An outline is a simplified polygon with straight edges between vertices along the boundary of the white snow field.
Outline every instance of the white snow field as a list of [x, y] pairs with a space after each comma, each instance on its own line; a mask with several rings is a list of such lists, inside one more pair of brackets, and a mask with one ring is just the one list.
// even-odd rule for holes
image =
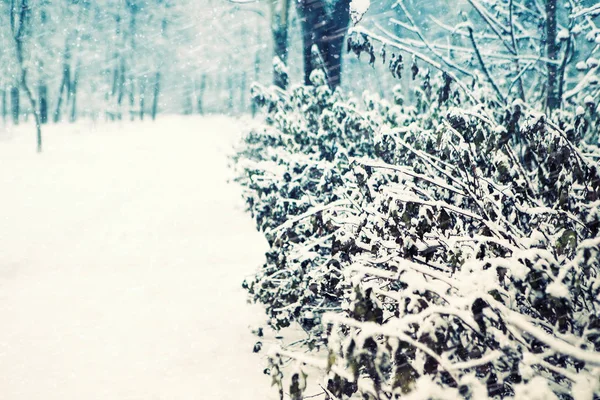
[[0, 400], [81, 400], [272, 399], [277, 397], [268, 377], [262, 374], [266, 362], [251, 351], [256, 340], [248, 329], [263, 320], [262, 311], [246, 303], [246, 295], [240, 285], [245, 276], [250, 275], [262, 261], [267, 246], [261, 234], [255, 231], [251, 218], [244, 213], [237, 186], [226, 183], [228, 175], [226, 153], [239, 130], [239, 123], [225, 118], [166, 118], [153, 122], [47, 126], [43, 154], [35, 154], [34, 128], [28, 124], [10, 132], [0, 126]]

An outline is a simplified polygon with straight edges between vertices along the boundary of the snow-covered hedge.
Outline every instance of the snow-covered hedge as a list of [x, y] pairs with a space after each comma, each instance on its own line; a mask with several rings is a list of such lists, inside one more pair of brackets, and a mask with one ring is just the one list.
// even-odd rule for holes
[[[306, 339], [294, 348], [279, 349], [273, 353], [271, 375], [280, 383], [280, 366], [288, 357], [323, 369], [327, 373], [325, 391], [330, 398], [390, 399], [401, 396], [412, 399], [436, 399], [510, 397], [521, 399], [600, 399], [600, 184], [598, 146], [587, 143], [597, 135], [591, 113], [562, 111], [549, 118], [518, 101], [506, 107], [487, 99], [477, 87], [467, 89], [445, 75], [416, 71], [415, 104], [405, 105], [399, 92], [392, 103], [366, 94], [357, 102], [327, 88], [323, 74], [313, 73], [313, 86], [296, 87], [289, 92], [256, 87], [253, 95], [266, 111], [266, 124], [248, 133], [235, 156], [237, 172], [249, 210], [271, 245], [264, 265], [255, 276], [244, 283], [254, 300], [265, 305], [271, 326], [278, 330], [297, 322], [306, 332]], [[302, 399], [303, 373], [295, 373], [290, 387], [285, 389], [293, 399]]]

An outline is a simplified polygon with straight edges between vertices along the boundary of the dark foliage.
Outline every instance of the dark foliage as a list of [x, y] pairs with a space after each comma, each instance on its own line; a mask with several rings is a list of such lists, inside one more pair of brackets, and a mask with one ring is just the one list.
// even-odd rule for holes
[[[308, 333], [303, 345], [314, 352], [316, 366], [325, 358], [329, 396], [344, 398], [359, 392], [365, 399], [388, 399], [409, 393], [419, 399], [508, 397], [529, 398], [598, 398], [600, 391], [600, 183], [597, 149], [581, 140], [596, 134], [590, 113], [556, 113], [551, 119], [518, 101], [506, 107], [489, 100], [477, 86], [469, 94], [446, 74], [435, 74], [423, 68], [415, 72], [415, 104], [406, 106], [399, 95], [393, 104], [365, 94], [359, 103], [329, 90], [322, 73], [312, 74], [313, 86], [300, 86], [285, 94], [255, 87], [255, 97], [266, 112], [266, 125], [247, 134], [235, 158], [248, 207], [271, 247], [258, 274], [244, 283], [254, 300], [263, 303], [275, 330], [297, 323]], [[358, 51], [374, 52], [363, 40]], [[281, 357], [294, 357], [289, 351], [281, 351]], [[294, 394], [300, 389], [295, 378]]]

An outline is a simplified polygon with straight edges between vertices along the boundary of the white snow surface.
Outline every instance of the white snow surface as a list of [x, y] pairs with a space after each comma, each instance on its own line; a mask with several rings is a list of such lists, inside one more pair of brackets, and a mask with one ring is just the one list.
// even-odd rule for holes
[[154, 122], [59, 125], [45, 127], [44, 154], [35, 154], [34, 129], [29, 125], [10, 130], [0, 127], [0, 398], [9, 400], [98, 399], [122, 400], [189, 399], [276, 399], [269, 377], [262, 374], [266, 362], [251, 351], [256, 340], [248, 328], [263, 322], [263, 311], [248, 304], [240, 282], [261, 264], [267, 245], [242, 207], [238, 187], [227, 183], [228, 172], [226, 154], [239, 131], [239, 123], [222, 117], [198, 118], [169, 117]]

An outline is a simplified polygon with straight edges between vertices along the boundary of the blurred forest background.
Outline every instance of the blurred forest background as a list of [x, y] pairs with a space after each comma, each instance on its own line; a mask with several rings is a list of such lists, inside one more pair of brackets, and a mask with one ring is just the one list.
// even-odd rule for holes
[[[114, 119], [151, 117], [158, 113], [223, 113], [235, 115], [251, 112], [250, 87], [252, 82], [271, 83], [274, 47], [271, 26], [273, 8], [281, 6], [277, 2], [263, 1], [236, 3], [225, 0], [33, 0], [27, 1], [1, 0], [0, 5], [0, 114], [2, 121], [16, 123], [32, 114], [31, 104], [20, 83], [20, 69], [15, 50], [14, 28], [19, 22], [22, 2], [28, 7], [21, 32], [28, 85], [39, 108], [42, 123], [77, 119], [82, 117]], [[395, 78], [383, 72], [386, 68], [381, 62], [372, 67], [344, 50], [343, 88], [359, 93], [367, 89], [386, 97], [392, 93]], [[302, 83], [302, 36], [300, 22], [294, 6], [288, 4], [288, 65], [291, 84]], [[455, 2], [449, 7], [446, 0], [427, 4], [412, 0], [406, 5], [416, 10], [416, 16], [427, 15], [426, 27], [430, 25], [430, 16], [442, 18], [450, 13], [457, 15], [461, 5]], [[373, 2], [364, 22], [378, 22], [397, 30], [401, 28], [388, 22], [397, 13], [390, 9], [391, 0]]]
[[[585, 69], [595, 76], [594, 54], [599, 30], [594, 23], [596, 2], [591, 0], [561, 2], [533, 0], [515, 2], [507, 1], [438, 0], [429, 2], [384, 0], [368, 1], [368, 13], [352, 22], [349, 17], [350, 0], [315, 0], [294, 2], [283, 0], [0, 0], [0, 120], [17, 124], [33, 115], [38, 121], [38, 127], [48, 122], [73, 121], [82, 117], [94, 119], [142, 119], [162, 113], [239, 115], [254, 112], [250, 91], [253, 82], [282, 87], [306, 82], [306, 32], [312, 30], [313, 36], [326, 35], [324, 25], [335, 25], [335, 35], [341, 36], [342, 58], [341, 87], [350, 94], [359, 95], [366, 90], [387, 99], [400, 93], [410, 101], [415, 93], [411, 89], [411, 73], [399, 74], [406, 63], [424, 55], [457, 73], [458, 77], [485, 81], [529, 102], [523, 83], [528, 81], [532, 96], [543, 96], [544, 90], [533, 77], [559, 73], [564, 75], [565, 88], [575, 86]], [[375, 63], [373, 54], [360, 58], [348, 51], [344, 35], [360, 19], [359, 29], [369, 29], [367, 36], [379, 35], [392, 44], [392, 49], [406, 58], [395, 63], [383, 56]], [[545, 7], [555, 3], [557, 25], [552, 28], [557, 46], [545, 47], [549, 27], [545, 25]], [[507, 20], [510, 8], [519, 19], [514, 36], [496, 18]], [[274, 67], [274, 55], [282, 58], [288, 66], [284, 85]], [[564, 66], [587, 61], [591, 54], [591, 62], [580, 68], [568, 70]], [[587, 12], [572, 19], [569, 10], [574, 8]], [[476, 44], [469, 41], [468, 27], [474, 27]], [[341, 7], [340, 17], [333, 15], [336, 7]], [[328, 9], [319, 15], [318, 7]]]

